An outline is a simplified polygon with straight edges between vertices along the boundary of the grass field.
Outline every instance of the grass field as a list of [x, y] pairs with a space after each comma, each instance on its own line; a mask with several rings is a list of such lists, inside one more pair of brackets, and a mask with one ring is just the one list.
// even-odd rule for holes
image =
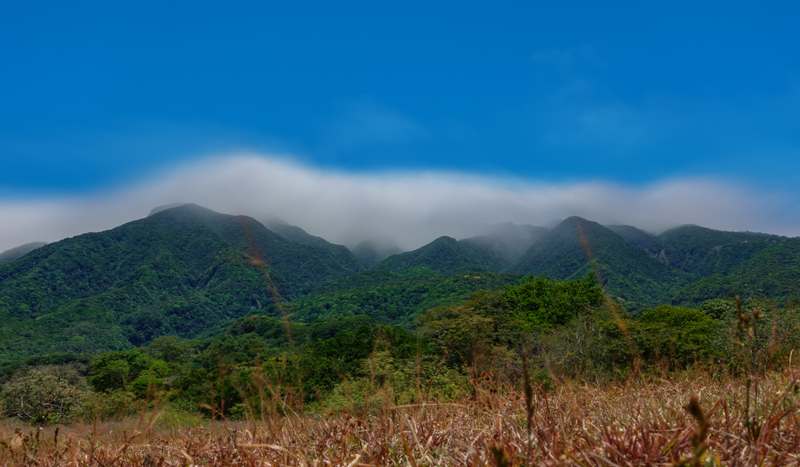
[[[386, 405], [371, 413], [338, 415], [327, 417], [307, 415], [272, 416], [246, 422], [182, 420], [161, 410], [121, 421], [40, 429], [9, 422], [0, 425], [0, 465], [91, 465], [114, 466], [137, 465], [350, 465], [620, 465], [791, 465], [800, 463], [799, 372], [789, 369], [754, 379], [748, 387], [747, 378], [715, 378], [697, 370], [664, 379], [653, 377], [609, 385], [590, 385], [562, 382], [548, 392], [536, 391], [529, 405], [523, 394], [505, 391], [478, 390], [473, 397], [460, 403], [401, 406]], [[531, 423], [526, 422], [529, 406]], [[698, 405], [689, 404], [694, 397]]]

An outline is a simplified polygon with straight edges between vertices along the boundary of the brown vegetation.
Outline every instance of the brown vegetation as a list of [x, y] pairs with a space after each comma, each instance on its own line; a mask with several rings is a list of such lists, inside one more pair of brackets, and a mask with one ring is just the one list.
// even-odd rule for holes
[[[400, 406], [388, 405], [372, 413], [336, 415], [328, 418], [310, 415], [277, 416], [246, 422], [205, 422], [193, 427], [176, 426], [155, 412], [118, 422], [39, 429], [10, 424], [0, 425], [0, 465], [122, 465], [506, 465], [788, 465], [800, 463], [800, 419], [798, 409], [800, 389], [794, 369], [774, 372], [749, 382], [740, 379], [716, 378], [697, 371], [672, 376], [664, 380], [653, 377], [600, 386], [563, 382], [550, 391], [534, 388], [531, 402], [518, 392], [481, 389], [470, 399], [459, 403]], [[746, 387], [758, 385], [755, 395]]]

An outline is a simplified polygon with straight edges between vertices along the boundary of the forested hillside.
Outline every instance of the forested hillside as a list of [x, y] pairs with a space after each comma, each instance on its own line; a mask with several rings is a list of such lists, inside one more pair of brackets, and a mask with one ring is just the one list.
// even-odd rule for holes
[[[707, 299], [740, 296], [746, 298], [769, 298], [783, 302], [799, 297], [797, 277], [800, 271], [799, 239], [758, 233], [718, 231], [697, 226], [683, 226], [655, 235], [628, 225], [606, 226], [578, 217], [571, 217], [549, 230], [527, 226], [529, 234], [523, 242], [508, 235], [489, 235], [459, 240], [443, 237], [414, 251], [391, 257], [379, 264], [376, 268], [398, 271], [424, 267], [443, 274], [453, 274], [466, 271], [483, 271], [564, 279], [579, 277], [594, 270], [608, 292], [630, 312], [637, 312], [647, 307], [662, 303], [681, 304], [698, 304]], [[515, 255], [507, 253], [527, 243], [526, 251]]]
[[658, 303], [670, 302], [670, 292], [686, 280], [685, 275], [655, 260], [642, 249], [627, 242], [612, 230], [597, 223], [576, 217], [572, 217], [562, 222], [538, 242], [531, 247], [522, 259], [513, 269], [517, 273], [544, 276], [557, 279], [568, 279], [582, 276], [590, 272], [590, 264], [594, 263], [602, 281], [608, 292], [620, 299], [624, 306], [635, 309]]
[[276, 313], [273, 303], [281, 297], [288, 300], [301, 295], [328, 281], [354, 273], [359, 268], [352, 255], [343, 255], [338, 249], [294, 243], [270, 231], [252, 218], [220, 214], [197, 206], [189, 205], [165, 210], [106, 232], [87, 234], [45, 246], [13, 262], [0, 266], [0, 316], [4, 321], [0, 336], [0, 358], [4, 360], [56, 352], [82, 353], [143, 344], [160, 335], [195, 336], [220, 323], [253, 312]]
[[281, 221], [268, 222], [273, 231], [252, 218], [217, 213], [194, 205], [164, 207], [148, 217], [108, 231], [83, 235], [47, 245], [17, 250], [13, 259], [0, 264], [0, 317], [5, 321], [0, 333], [0, 362], [14, 366], [30, 357], [81, 355], [142, 345], [162, 335], [191, 337], [215, 334], [232, 320], [248, 315], [286, 316], [298, 323], [351, 316], [365, 316], [377, 322], [415, 328], [417, 316], [430, 309], [466, 300], [475, 292], [517, 283], [526, 275], [570, 280], [593, 274], [611, 297], [632, 315], [659, 304], [697, 305], [714, 298], [766, 298], [782, 304], [797, 298], [800, 281], [800, 239], [753, 233], [722, 232], [695, 226], [682, 226], [657, 235], [629, 226], [606, 226], [574, 216], [549, 229], [513, 224], [496, 225], [483, 234], [460, 240], [443, 236], [420, 248], [378, 260], [387, 250], [365, 242], [358, 254]]
[[466, 299], [477, 290], [494, 289], [501, 286], [517, 282], [521, 279], [517, 275], [486, 272], [467, 272], [456, 274], [442, 274], [426, 268], [416, 268], [400, 272], [382, 271], [368, 271], [338, 281], [309, 296], [299, 298], [291, 304], [292, 318], [299, 321], [310, 321], [324, 317], [335, 317], [355, 315], [364, 315], [383, 323], [393, 323], [411, 327], [417, 315], [425, 310], [438, 306], [460, 302]]

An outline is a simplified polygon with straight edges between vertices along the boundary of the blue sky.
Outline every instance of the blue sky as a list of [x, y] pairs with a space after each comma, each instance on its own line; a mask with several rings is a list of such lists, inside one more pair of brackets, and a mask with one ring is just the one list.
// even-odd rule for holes
[[538, 2], [193, 2], [6, 2], [0, 19], [0, 191], [6, 193], [77, 193], [116, 185], [170, 165], [214, 153], [243, 149], [289, 153], [315, 166], [355, 171], [425, 168], [520, 177], [548, 181], [600, 180], [637, 185], [672, 177], [714, 176], [798, 194], [800, 162], [800, 41], [797, 30], [800, 6], [797, 2], [612, 2], [558, 2], [558, 7]]

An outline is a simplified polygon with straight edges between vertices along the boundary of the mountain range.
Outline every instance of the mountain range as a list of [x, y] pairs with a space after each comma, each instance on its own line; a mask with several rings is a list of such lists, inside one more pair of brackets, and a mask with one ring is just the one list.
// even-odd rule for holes
[[371, 314], [387, 321], [413, 325], [414, 314], [434, 306], [462, 300], [477, 290], [499, 287], [529, 274], [564, 279], [596, 274], [608, 293], [632, 313], [660, 303], [696, 304], [711, 298], [762, 297], [782, 301], [798, 298], [800, 281], [800, 239], [758, 233], [718, 231], [697, 226], [681, 226], [656, 235], [629, 225], [606, 226], [578, 217], [567, 218], [553, 228], [502, 223], [477, 236], [461, 239], [443, 236], [415, 250], [389, 255], [391, 249], [365, 244], [351, 250], [276, 219], [262, 223], [250, 217], [217, 213], [193, 204], [157, 208], [150, 216], [104, 232], [90, 233], [49, 244], [30, 244], [0, 255], [0, 364], [39, 355], [64, 353], [81, 354], [140, 345], [160, 335], [202, 336], [239, 317], [257, 312], [306, 320], [323, 318], [328, 314]]

